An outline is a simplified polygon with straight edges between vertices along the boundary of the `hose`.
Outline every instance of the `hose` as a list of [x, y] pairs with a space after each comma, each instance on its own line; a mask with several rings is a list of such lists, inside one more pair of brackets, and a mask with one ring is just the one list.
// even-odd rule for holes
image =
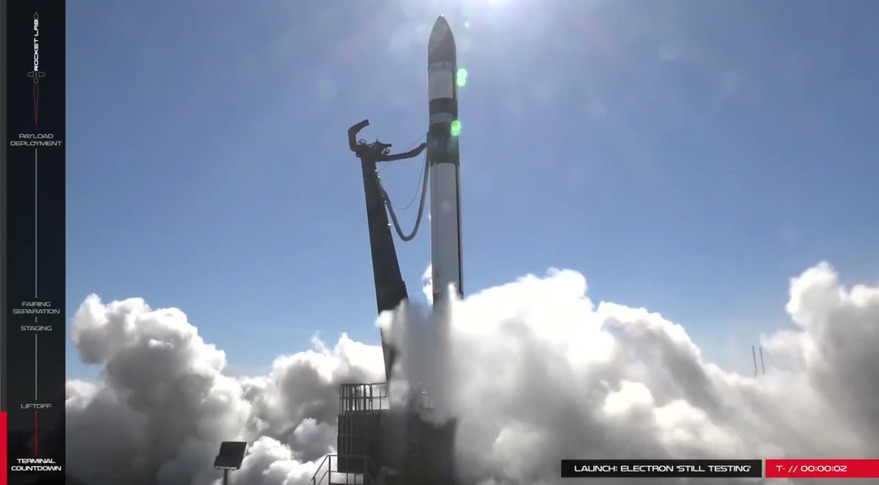
[[421, 197], [417, 216], [414, 228], [409, 235], [404, 234], [396, 214], [389, 196], [382, 184], [379, 177], [378, 184], [379, 190], [382, 195], [385, 205], [386, 205], [394, 227], [399, 237], [406, 242], [413, 240], [417, 233], [423, 216], [425, 206], [428, 182], [429, 168], [430, 167], [429, 158], [426, 150], [424, 158], [424, 162], [423, 181], [421, 189]]

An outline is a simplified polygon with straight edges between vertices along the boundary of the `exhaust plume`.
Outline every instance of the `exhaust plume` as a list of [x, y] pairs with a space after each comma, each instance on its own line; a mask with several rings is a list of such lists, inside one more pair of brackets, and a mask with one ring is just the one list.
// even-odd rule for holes
[[[457, 451], [461, 474], [478, 484], [557, 484], [560, 458], [748, 458], [871, 457], [879, 445], [879, 287], [843, 287], [831, 266], [822, 262], [791, 280], [787, 311], [796, 327], [769, 333], [760, 343], [774, 357], [761, 380], [729, 372], [706, 360], [684, 328], [646, 309], [589, 300], [585, 276], [571, 270], [553, 270], [543, 277], [532, 276], [452, 302], [452, 315], [443, 326], [430, 321], [416, 305], [379, 319], [379, 325], [391, 326], [402, 353], [396, 379], [433, 388], [442, 415], [459, 419]], [[269, 375], [236, 379], [224, 373], [225, 352], [204, 341], [180, 309], [152, 309], [138, 298], [106, 303], [91, 294], [74, 315], [71, 333], [82, 360], [104, 369], [99, 383], [71, 381], [67, 385], [68, 469], [87, 484], [214, 484], [219, 478], [211, 463], [221, 441], [239, 439], [252, 443], [242, 468], [232, 478], [253, 485], [296, 485], [308, 483], [317, 465], [335, 446], [339, 383], [380, 381], [383, 372], [382, 349], [341, 336], [333, 347], [314, 338], [310, 349], [277, 358]], [[695, 483], [684, 479], [656, 483]], [[600, 483], [624, 483], [603, 478]]]

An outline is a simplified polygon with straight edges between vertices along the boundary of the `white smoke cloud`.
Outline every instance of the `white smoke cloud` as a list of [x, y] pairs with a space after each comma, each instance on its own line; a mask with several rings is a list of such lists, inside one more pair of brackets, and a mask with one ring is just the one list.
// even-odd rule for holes
[[[443, 415], [458, 417], [458, 461], [467, 477], [480, 484], [558, 484], [559, 458], [640, 458], [871, 457], [879, 450], [879, 297], [879, 287], [843, 287], [833, 269], [823, 262], [791, 280], [787, 310], [796, 326], [764, 337], [762, 345], [772, 359], [765, 375], [754, 378], [725, 371], [704, 359], [684, 328], [646, 310], [602, 302], [596, 306], [588, 299], [586, 278], [574, 271], [552, 270], [544, 277], [529, 276], [453, 303], [451, 319], [439, 324], [415, 310], [380, 321], [392, 327], [403, 350], [400, 371], [406, 379], [440, 390]], [[221, 440], [241, 439], [252, 443], [236, 481], [256, 485], [307, 484], [320, 461], [335, 445], [338, 386], [344, 382], [376, 382], [382, 377], [381, 348], [355, 342], [343, 335], [332, 349], [315, 339], [310, 350], [278, 358], [268, 376], [237, 379], [224, 374], [225, 353], [204, 341], [182, 312], [175, 309], [151, 310], [141, 298], [103, 304], [97, 296], [88, 296], [74, 317], [72, 335], [83, 361], [104, 367], [103, 379], [97, 385], [71, 380], [67, 389], [68, 465], [72, 474], [89, 484], [213, 484], [218, 478], [211, 465]], [[691, 481], [656, 481], [651, 483], [695, 483]]]

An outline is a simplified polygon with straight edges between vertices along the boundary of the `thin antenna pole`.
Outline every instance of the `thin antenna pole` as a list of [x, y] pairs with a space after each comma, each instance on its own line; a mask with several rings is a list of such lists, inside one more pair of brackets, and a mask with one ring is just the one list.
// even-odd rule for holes
[[758, 374], [757, 362], [756, 355], [756, 351], [755, 346], [752, 345], [752, 353], [754, 365], [754, 376], [756, 377]]
[[761, 345], [759, 348], [760, 359], [761, 367], [763, 375], [765, 375], [766, 371], [765, 370], [765, 366], [762, 347]]

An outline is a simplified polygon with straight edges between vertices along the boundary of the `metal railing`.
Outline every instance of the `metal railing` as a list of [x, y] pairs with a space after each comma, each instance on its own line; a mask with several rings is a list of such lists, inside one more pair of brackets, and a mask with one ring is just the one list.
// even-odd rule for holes
[[[390, 400], [387, 383], [377, 383], [359, 384], [341, 384], [339, 396], [339, 414], [360, 413], [390, 409]], [[410, 403], [417, 408], [426, 409], [434, 409], [433, 399], [429, 391], [417, 386], [410, 396]]]
[[[379, 470], [369, 457], [356, 455], [327, 455], [321, 462], [312, 478], [312, 485], [376, 485], [379, 474]], [[366, 471], [362, 474], [355, 474], [338, 472], [340, 462], [359, 462], [362, 466], [357, 468]]]
[[371, 384], [342, 384], [340, 387], [340, 397], [339, 401], [340, 405], [339, 414], [344, 414], [356, 412], [368, 412], [378, 410], [389, 409], [390, 405], [387, 383], [373, 383]]

